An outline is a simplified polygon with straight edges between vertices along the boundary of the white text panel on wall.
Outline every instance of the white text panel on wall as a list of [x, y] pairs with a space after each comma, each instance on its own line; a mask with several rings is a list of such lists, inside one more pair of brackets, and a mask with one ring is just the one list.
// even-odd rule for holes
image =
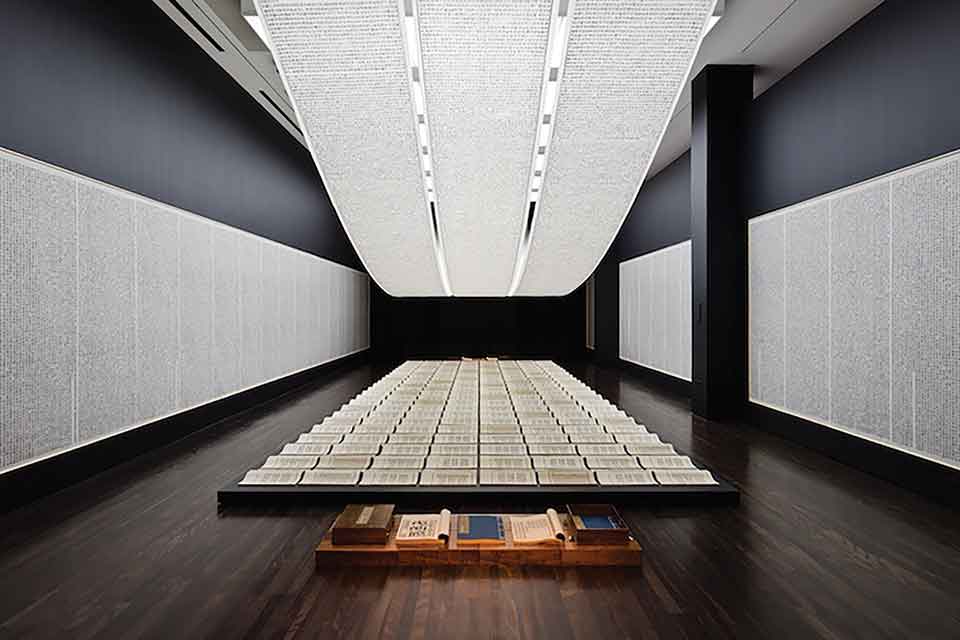
[[620, 317], [620, 358], [685, 380], [691, 380], [692, 358], [692, 342], [691, 241], [686, 241], [624, 262], [619, 265], [620, 275], [619, 313]]
[[126, 430], [369, 347], [369, 278], [361, 272], [0, 148], [0, 471]]
[[960, 153], [955, 152], [749, 221], [750, 400], [883, 444], [892, 446], [960, 468]]

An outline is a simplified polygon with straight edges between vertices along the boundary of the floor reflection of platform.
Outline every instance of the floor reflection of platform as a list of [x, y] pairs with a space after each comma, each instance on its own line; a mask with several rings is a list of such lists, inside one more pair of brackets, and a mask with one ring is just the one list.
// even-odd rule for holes
[[[462, 547], [457, 542], [457, 515], [452, 515], [450, 541], [434, 547], [398, 547], [394, 542], [400, 516], [395, 516], [387, 545], [333, 545], [329, 531], [315, 551], [317, 569], [350, 566], [525, 566], [603, 566], [640, 567], [642, 559], [642, 549], [634, 539], [625, 545], [580, 545], [570, 540], [552, 544], [524, 545], [514, 544], [509, 526], [505, 530], [506, 540], [504, 545], [487, 547]], [[569, 536], [570, 524], [567, 515], [561, 514], [561, 519]]]

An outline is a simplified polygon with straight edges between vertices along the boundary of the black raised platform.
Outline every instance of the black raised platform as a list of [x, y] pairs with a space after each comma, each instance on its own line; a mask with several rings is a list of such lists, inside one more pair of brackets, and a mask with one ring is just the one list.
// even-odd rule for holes
[[254, 505], [258, 506], [320, 504], [339, 504], [353, 502], [389, 502], [402, 505], [446, 504], [456, 502], [514, 503], [520, 501], [531, 504], [569, 502], [609, 502], [621, 505], [644, 506], [717, 505], [735, 505], [739, 503], [739, 491], [731, 484], [717, 477], [718, 485], [647, 485], [627, 486], [605, 485], [559, 486], [487, 486], [299, 486], [242, 486], [238, 484], [242, 477], [218, 491], [218, 501], [222, 506]]

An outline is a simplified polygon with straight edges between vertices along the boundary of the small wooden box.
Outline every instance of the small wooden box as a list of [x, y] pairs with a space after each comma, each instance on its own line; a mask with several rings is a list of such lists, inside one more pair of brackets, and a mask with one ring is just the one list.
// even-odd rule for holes
[[[573, 539], [580, 545], [627, 545], [631, 540], [630, 532], [624, 520], [613, 506], [608, 504], [568, 504], [567, 509], [573, 531]], [[596, 528], [589, 526], [589, 518], [602, 518], [610, 522], [614, 526], [611, 528]]]
[[392, 524], [395, 505], [389, 504], [349, 504], [337, 518], [332, 528], [331, 541], [333, 545], [383, 545], [387, 544]]

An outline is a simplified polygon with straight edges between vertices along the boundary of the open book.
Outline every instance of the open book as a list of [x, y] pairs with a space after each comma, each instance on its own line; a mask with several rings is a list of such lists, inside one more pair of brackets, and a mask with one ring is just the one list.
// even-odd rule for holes
[[559, 543], [565, 539], [566, 535], [558, 514], [554, 509], [550, 508], [544, 514], [524, 515], [510, 515], [510, 523], [512, 536], [514, 544], [552, 544]]
[[444, 509], [438, 514], [427, 514], [405, 515], [401, 517], [395, 540], [396, 546], [439, 546], [445, 544], [450, 535], [451, 511]]

